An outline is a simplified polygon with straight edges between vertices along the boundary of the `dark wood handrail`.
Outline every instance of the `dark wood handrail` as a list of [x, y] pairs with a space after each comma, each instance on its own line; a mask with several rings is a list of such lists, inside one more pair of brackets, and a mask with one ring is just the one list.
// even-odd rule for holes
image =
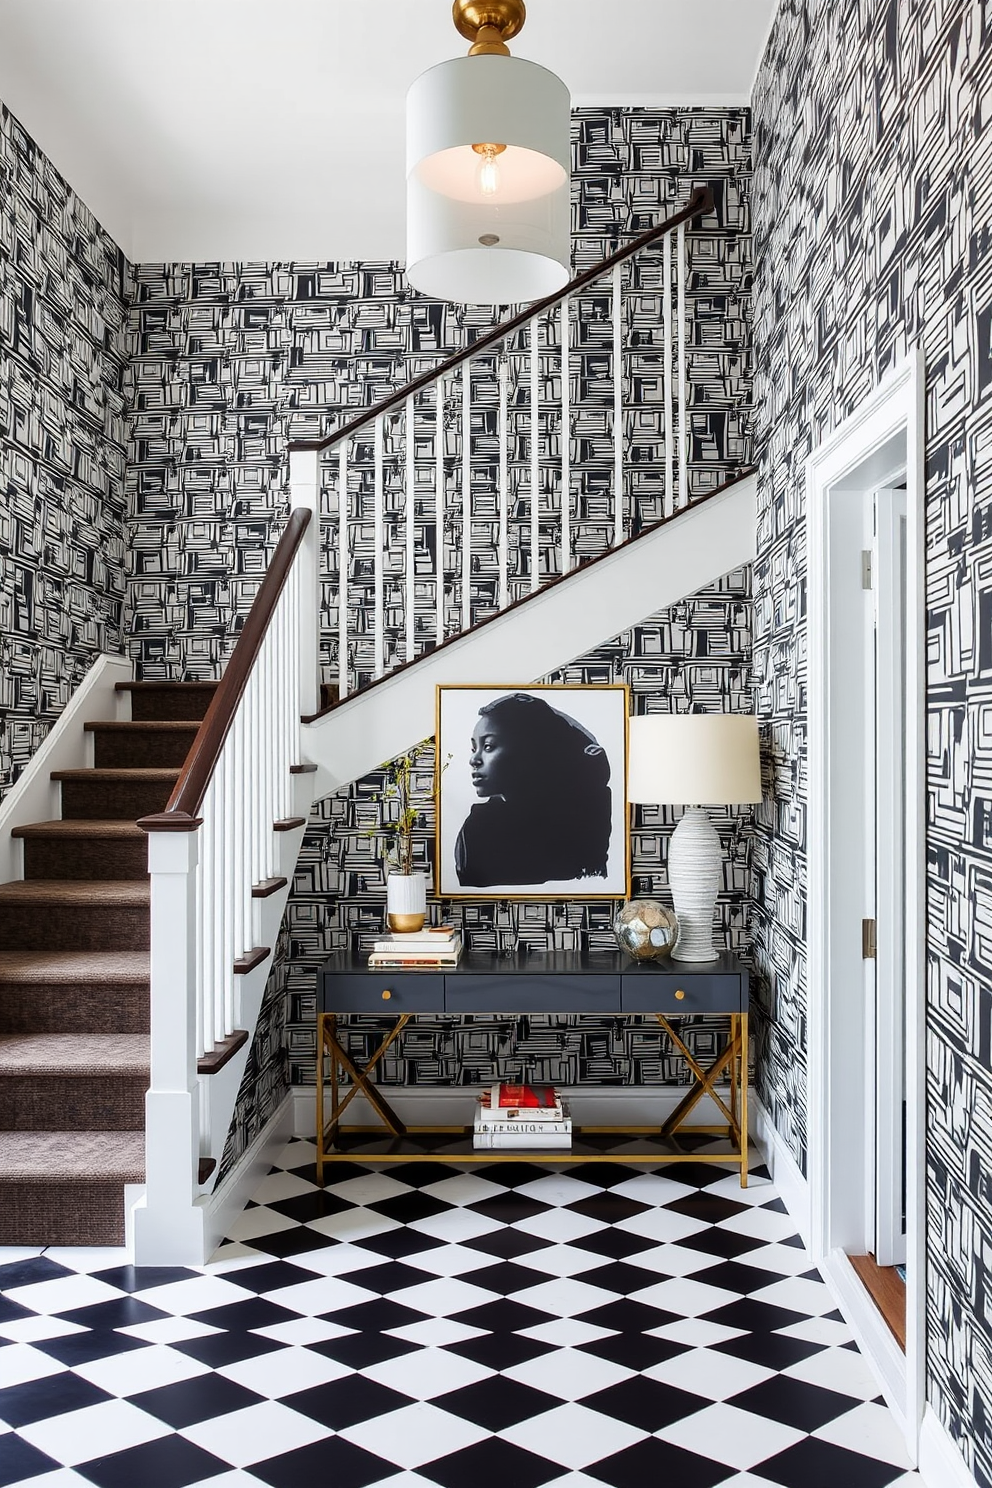
[[580, 573], [585, 575], [590, 568], [611, 558], [658, 531], [662, 527], [679, 520], [690, 512], [694, 512], [710, 501], [723, 495], [735, 485], [756, 474], [756, 467], [742, 467], [732, 476], [708, 493], [696, 498], [685, 506], [648, 524], [616, 546], [581, 561], [575, 568], [549, 578], [536, 590], [521, 596], [504, 607], [474, 622], [470, 628], [447, 637], [438, 645], [392, 668], [385, 673], [303, 719], [304, 723], [312, 723], [368, 694], [370, 690], [394, 679], [397, 675], [506, 616], [511, 612], [545, 596], [552, 588], [568, 582]]
[[485, 352], [502, 341], [510, 334], [546, 311], [556, 306], [566, 297], [582, 289], [685, 222], [713, 209], [714, 199], [710, 187], [696, 187], [686, 208], [635, 238], [628, 244], [590, 269], [572, 279], [564, 288], [531, 305], [472, 344], [453, 354], [439, 366], [411, 381], [396, 393], [354, 418], [321, 441], [290, 441], [289, 452], [321, 452], [333, 447], [379, 416], [403, 405], [407, 400], [465, 361]]
[[142, 818], [137, 825], [147, 832], [168, 831], [190, 832], [201, 824], [198, 813], [257, 658], [297, 552], [311, 518], [311, 510], [300, 508], [292, 512], [253, 602], [230, 659], [201, 723], [172, 794], [163, 812]]

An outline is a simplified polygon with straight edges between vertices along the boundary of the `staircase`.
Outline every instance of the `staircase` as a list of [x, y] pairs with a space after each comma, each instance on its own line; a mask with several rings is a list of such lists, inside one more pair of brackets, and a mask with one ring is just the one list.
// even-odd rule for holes
[[52, 772], [61, 794], [61, 818], [14, 827], [12, 835], [23, 842], [24, 879], [0, 885], [0, 1245], [121, 1245], [125, 1237], [124, 1187], [145, 1181], [144, 1105], [149, 1080], [150, 902], [146, 838], [136, 818], [162, 809], [175, 785], [216, 684], [117, 684], [131, 696], [132, 721], [86, 722], [93, 741], [94, 767]]

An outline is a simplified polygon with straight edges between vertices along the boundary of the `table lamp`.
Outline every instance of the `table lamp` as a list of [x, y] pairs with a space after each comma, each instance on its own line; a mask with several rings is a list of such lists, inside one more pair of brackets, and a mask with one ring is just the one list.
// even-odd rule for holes
[[687, 808], [672, 834], [668, 857], [668, 875], [680, 933], [672, 957], [684, 961], [710, 961], [720, 954], [713, 944], [713, 919], [721, 877], [722, 853], [719, 837], [704, 807], [711, 805], [741, 805], [761, 802], [761, 789], [757, 718], [752, 715], [711, 714], [632, 716], [629, 735], [628, 802], [648, 804], [685, 804]]

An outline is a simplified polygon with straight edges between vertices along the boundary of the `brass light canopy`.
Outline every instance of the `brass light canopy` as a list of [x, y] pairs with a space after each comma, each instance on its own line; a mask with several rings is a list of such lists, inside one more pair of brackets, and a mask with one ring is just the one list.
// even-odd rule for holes
[[526, 303], [562, 289], [570, 277], [569, 144], [570, 100], [567, 88], [552, 72], [510, 54], [507, 42], [518, 35], [527, 17], [524, 0], [453, 0], [452, 16], [457, 32], [472, 44], [467, 55], [430, 68], [410, 86], [407, 97], [407, 276], [414, 289], [454, 303], [495, 305]]

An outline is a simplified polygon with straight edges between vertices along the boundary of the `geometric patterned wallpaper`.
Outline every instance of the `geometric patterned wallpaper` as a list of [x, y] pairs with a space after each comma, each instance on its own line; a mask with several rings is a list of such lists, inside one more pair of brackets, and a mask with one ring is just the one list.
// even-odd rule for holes
[[0, 105], [0, 600], [0, 797], [20, 774], [99, 652], [123, 652], [125, 456], [122, 383], [125, 352], [122, 335], [131, 291], [130, 268], [120, 250], [7, 109]]
[[[286, 438], [317, 438], [484, 332], [504, 313], [443, 305], [410, 293], [400, 264], [140, 264], [129, 325], [130, 628], [132, 652], [145, 678], [212, 678], [222, 671], [287, 509]], [[746, 109], [586, 110], [573, 112], [573, 268], [578, 273], [686, 202], [695, 184], [710, 184], [717, 211], [688, 232], [687, 316], [694, 330], [688, 365], [692, 427], [690, 490], [701, 495], [749, 461], [751, 451], [749, 121]], [[379, 922], [385, 893], [370, 841], [354, 831], [378, 785], [374, 775], [315, 808], [288, 913], [290, 961], [274, 971], [225, 1163], [232, 1161], [279, 1095], [277, 1022], [286, 1016], [292, 1079], [313, 1079], [313, 971], [326, 951]], [[643, 707], [665, 705], [666, 678], [683, 707], [750, 708], [748, 583], [747, 573], [730, 576], [716, 591], [612, 641], [568, 676], [632, 679]], [[636, 525], [658, 515], [657, 294], [646, 268], [639, 295], [628, 313], [627, 335], [648, 374], [637, 379], [636, 452], [628, 466], [628, 509]], [[608, 934], [609, 906], [586, 905], [579, 919], [559, 905], [504, 906], [481, 900], [461, 910], [474, 943], [552, 943]], [[405, 1082], [447, 1083], [479, 1065], [478, 1032], [460, 1038], [420, 1023], [399, 1051], [389, 1077]], [[595, 412], [576, 408], [574, 438], [581, 441], [585, 498], [575, 524], [578, 552], [593, 553], [606, 543], [597, 489], [608, 488], [611, 460]], [[612, 1025], [578, 1049], [571, 1033], [565, 1066], [576, 1078], [633, 1080], [650, 1058]], [[351, 496], [349, 591], [357, 635], [371, 594], [365, 500], [371, 486], [360, 469]], [[335, 676], [334, 599], [337, 557], [328, 523], [322, 663]], [[584, 393], [597, 382], [594, 297], [573, 366]], [[747, 880], [743, 837], [728, 885], [728, 912], [739, 935]], [[473, 522], [473, 550], [483, 596], [496, 554], [487, 549], [485, 525]], [[500, 1060], [543, 1058], [536, 1035], [517, 1055], [517, 1027], [499, 1039]], [[644, 876], [662, 869], [660, 839], [652, 824], [641, 833]], [[360, 638], [353, 654], [353, 680], [370, 671], [371, 653]], [[652, 1078], [664, 1078], [672, 1067], [654, 1039]], [[286, 1008], [278, 1008], [282, 981], [290, 988]], [[495, 1068], [494, 1042], [483, 1057]], [[511, 529], [511, 589], [515, 572]]]
[[992, 1485], [992, 737], [992, 128], [992, 14], [973, 0], [919, 0], [912, 5], [859, 0], [782, 0], [753, 96], [754, 147], [756, 448], [760, 467], [759, 557], [755, 566], [754, 665], [758, 711], [770, 722], [775, 790], [756, 815], [754, 949], [767, 991], [769, 1048], [762, 1066], [763, 1097], [800, 1162], [805, 1158], [805, 895], [806, 741], [804, 459], [911, 345], [921, 341], [926, 363], [927, 769], [928, 1395], [983, 1488]]

